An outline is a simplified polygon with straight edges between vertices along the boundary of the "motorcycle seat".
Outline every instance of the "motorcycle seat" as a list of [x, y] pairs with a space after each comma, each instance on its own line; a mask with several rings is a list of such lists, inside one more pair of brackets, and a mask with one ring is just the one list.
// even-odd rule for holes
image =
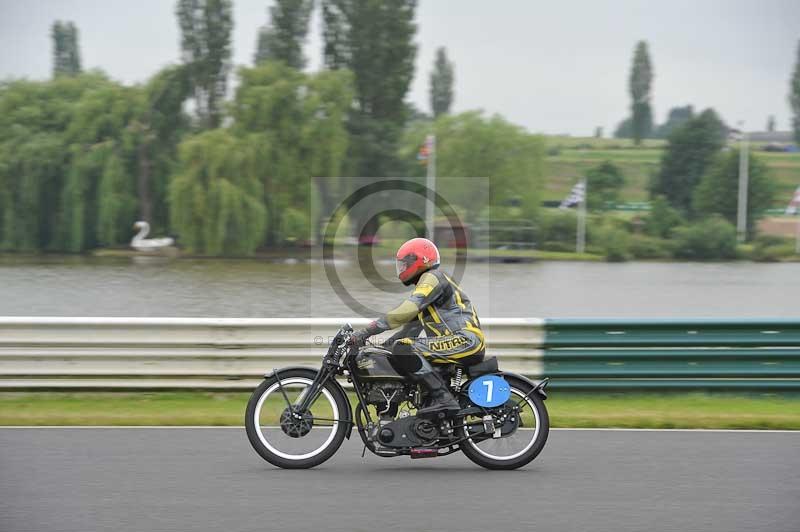
[[466, 369], [469, 376], [474, 377], [490, 373], [494, 373], [498, 371], [498, 362], [496, 357], [485, 358], [482, 362], [467, 367]]

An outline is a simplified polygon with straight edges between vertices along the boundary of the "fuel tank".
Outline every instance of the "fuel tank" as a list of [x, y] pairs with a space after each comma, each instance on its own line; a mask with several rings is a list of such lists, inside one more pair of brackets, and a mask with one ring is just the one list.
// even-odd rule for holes
[[379, 380], [404, 380], [404, 377], [397, 373], [391, 365], [389, 361], [389, 351], [378, 347], [367, 347], [362, 349], [356, 357], [356, 374], [360, 381]]

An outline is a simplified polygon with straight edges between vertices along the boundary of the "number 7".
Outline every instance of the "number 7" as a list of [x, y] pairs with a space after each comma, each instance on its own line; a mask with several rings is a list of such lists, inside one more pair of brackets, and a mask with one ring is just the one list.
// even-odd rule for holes
[[487, 386], [487, 390], [486, 401], [491, 403], [492, 399], [493, 385], [493, 381], [489, 380], [484, 380], [486, 381], [482, 381], [482, 385]]

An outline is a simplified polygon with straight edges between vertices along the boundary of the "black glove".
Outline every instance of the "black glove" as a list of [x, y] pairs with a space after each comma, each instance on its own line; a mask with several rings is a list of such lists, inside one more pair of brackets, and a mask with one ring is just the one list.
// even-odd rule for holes
[[379, 333], [381, 330], [376, 321], [372, 321], [366, 328], [358, 330], [353, 333], [350, 338], [350, 344], [358, 346], [363, 346], [368, 338], [374, 335]]
[[367, 329], [361, 329], [353, 332], [349, 339], [349, 344], [357, 346], [361, 346], [365, 345], [366, 341], [373, 334]]

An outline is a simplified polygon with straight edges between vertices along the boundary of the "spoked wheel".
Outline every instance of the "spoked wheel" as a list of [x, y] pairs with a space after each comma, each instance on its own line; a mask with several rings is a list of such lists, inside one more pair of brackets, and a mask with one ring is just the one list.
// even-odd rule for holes
[[316, 372], [312, 370], [292, 369], [279, 372], [280, 384], [276, 375], [267, 379], [256, 388], [249, 401], [246, 412], [245, 424], [249, 441], [260, 456], [272, 464], [284, 468], [311, 468], [324, 462], [337, 451], [349, 429], [349, 402], [337, 385], [329, 382], [321, 389], [318, 398], [303, 412], [298, 407], [314, 380]]
[[500, 431], [500, 438], [495, 438], [482, 433], [480, 417], [468, 417], [464, 419], [463, 436], [472, 434], [473, 438], [460, 443], [461, 450], [469, 459], [485, 468], [504, 470], [519, 468], [529, 463], [540, 453], [546, 442], [549, 432], [549, 417], [542, 398], [535, 392], [525, 397], [532, 389], [531, 385], [523, 381], [508, 379], [511, 386], [511, 396], [506, 406], [519, 405], [519, 411], [510, 414], [502, 425], [496, 426]]

